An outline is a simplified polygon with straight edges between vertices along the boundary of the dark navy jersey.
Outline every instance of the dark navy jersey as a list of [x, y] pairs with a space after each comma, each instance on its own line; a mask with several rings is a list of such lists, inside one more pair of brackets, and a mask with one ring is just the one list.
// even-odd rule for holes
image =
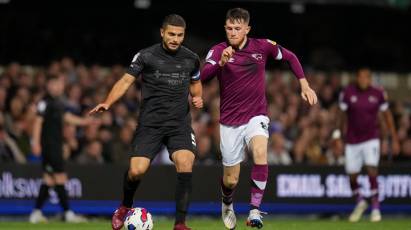
[[163, 48], [161, 43], [139, 51], [134, 57], [130, 66], [126, 72], [135, 77], [142, 76], [142, 102], [139, 119], [139, 125], [146, 126], [180, 126], [186, 123], [191, 123], [191, 119], [188, 100], [189, 88], [191, 81], [196, 81], [200, 79], [199, 68], [199, 56], [182, 45], [176, 52], [170, 52]]
[[53, 97], [47, 94], [37, 105], [37, 114], [43, 118], [43, 121], [41, 131], [41, 142], [43, 149], [47, 149], [49, 145], [57, 146], [55, 147], [62, 149], [63, 141], [63, 118], [65, 111], [65, 105], [62, 99]]

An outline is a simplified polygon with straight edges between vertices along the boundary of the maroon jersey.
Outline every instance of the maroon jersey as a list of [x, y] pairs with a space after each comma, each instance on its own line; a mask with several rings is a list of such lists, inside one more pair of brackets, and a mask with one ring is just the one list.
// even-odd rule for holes
[[205, 66], [201, 73], [201, 78], [204, 82], [216, 75], [219, 81], [220, 89], [220, 123], [225, 125], [236, 126], [246, 124], [252, 117], [260, 115], [267, 115], [267, 103], [265, 93], [265, 66], [268, 58], [272, 57], [277, 60], [285, 59], [289, 62], [294, 73], [299, 78], [304, 78], [304, 74], [301, 66], [294, 54], [270, 40], [266, 39], [258, 39], [248, 38], [246, 45], [241, 50], [236, 50], [232, 58], [222, 68], [218, 65], [222, 52], [228, 46], [226, 42], [221, 43], [212, 47], [207, 56]]
[[347, 129], [346, 142], [350, 144], [354, 144], [373, 139], [379, 138], [378, 115], [379, 111], [384, 111], [388, 109], [388, 103], [386, 100], [385, 92], [380, 88], [372, 87], [372, 86], [365, 90], [362, 90], [353, 84], [346, 87], [341, 94], [339, 105], [341, 110], [346, 111], [348, 120]]

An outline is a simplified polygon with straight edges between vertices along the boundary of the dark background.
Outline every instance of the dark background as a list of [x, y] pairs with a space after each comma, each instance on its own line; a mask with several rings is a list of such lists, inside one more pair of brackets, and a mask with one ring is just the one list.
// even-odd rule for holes
[[328, 70], [352, 69], [366, 64], [376, 70], [407, 72], [411, 69], [411, 38], [410, 34], [411, 11], [409, 7], [400, 7], [358, 4], [303, 4], [305, 10], [301, 13], [293, 13], [289, 1], [262, 1], [246, 2], [198, 0], [199, 1], [152, 1], [149, 9], [136, 9], [134, 0], [108, 1], [31, 1], [1, 0], [7, 2], [0, 5], [0, 66], [15, 61], [25, 64], [38, 65], [47, 65], [51, 60], [65, 56], [71, 56], [78, 62], [82, 62], [89, 65], [94, 64], [109, 65], [118, 64], [127, 65], [138, 50], [159, 41], [159, 27], [164, 16], [170, 13], [177, 13], [182, 15], [188, 23], [187, 34], [185, 44], [203, 57], [212, 45], [224, 40], [223, 24], [227, 9], [239, 6], [248, 9], [251, 14], [252, 37], [269, 38], [294, 51], [306, 67]]

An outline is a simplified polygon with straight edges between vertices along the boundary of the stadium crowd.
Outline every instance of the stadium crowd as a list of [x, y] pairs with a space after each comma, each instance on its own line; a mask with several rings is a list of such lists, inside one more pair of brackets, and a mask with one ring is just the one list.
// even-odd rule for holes
[[[125, 71], [125, 67], [118, 65], [107, 68], [98, 65], [86, 66], [82, 64], [75, 64], [71, 58], [66, 57], [55, 61], [45, 68], [24, 67], [16, 63], [12, 63], [0, 70], [0, 162], [9, 162], [26, 163], [39, 161], [39, 157], [31, 153], [30, 142], [36, 110], [36, 104], [44, 97], [47, 75], [58, 75], [66, 79], [66, 90], [65, 99], [67, 111], [83, 116], [87, 116], [87, 112], [98, 103], [102, 102], [113, 84]], [[298, 164], [302, 163], [322, 165], [343, 165], [344, 157], [335, 153], [331, 143], [331, 133], [335, 125], [335, 119], [338, 108], [338, 96], [342, 86], [340, 73], [307, 72], [307, 77], [319, 97], [320, 103], [310, 109], [300, 98], [298, 83], [290, 73], [281, 71], [269, 71], [267, 75], [266, 87], [269, 104], [269, 115], [271, 122], [269, 127], [270, 135], [268, 160], [269, 164], [280, 165]], [[64, 127], [64, 157], [69, 161], [84, 164], [127, 163], [128, 153], [134, 130], [138, 123], [138, 112], [141, 101], [141, 79], [138, 79], [135, 87], [131, 87], [123, 98], [113, 106], [110, 110], [97, 116], [92, 124], [84, 128], [77, 128], [67, 123]], [[202, 110], [191, 110], [193, 121], [193, 128], [196, 134], [198, 151], [197, 164], [210, 165], [216, 164], [220, 160], [219, 151], [219, 91], [218, 81], [215, 79], [204, 85], [203, 96], [206, 107]], [[390, 101], [390, 106], [393, 112], [401, 144], [401, 154], [392, 157], [388, 151], [388, 143], [383, 132], [382, 152], [383, 156], [383, 163], [389, 161], [411, 161], [411, 106], [410, 101]], [[165, 149], [153, 163], [160, 164], [170, 163]]]

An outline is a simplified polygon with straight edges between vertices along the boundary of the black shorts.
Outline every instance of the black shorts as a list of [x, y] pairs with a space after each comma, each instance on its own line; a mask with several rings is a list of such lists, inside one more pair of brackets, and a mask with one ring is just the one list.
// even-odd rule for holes
[[187, 124], [183, 126], [177, 127], [155, 127], [139, 126], [135, 132], [131, 150], [130, 157], [146, 157], [152, 160], [159, 153], [163, 146], [166, 146], [171, 158], [171, 155], [175, 152], [179, 150], [188, 150], [196, 154], [197, 151], [196, 146], [195, 136], [191, 126]]
[[61, 146], [54, 146], [42, 147], [42, 164], [43, 172], [48, 174], [59, 173], [65, 172], [63, 155]]

